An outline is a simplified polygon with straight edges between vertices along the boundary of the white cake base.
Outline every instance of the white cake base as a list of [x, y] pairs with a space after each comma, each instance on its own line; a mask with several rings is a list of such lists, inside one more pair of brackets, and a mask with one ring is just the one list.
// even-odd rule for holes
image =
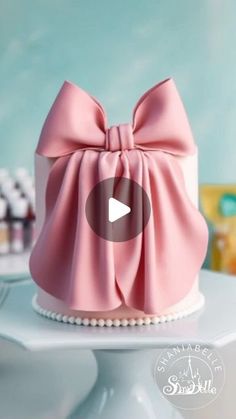
[[127, 318], [116, 319], [98, 318], [100, 319], [94, 318], [90, 319], [85, 317], [71, 316], [51, 310], [45, 309], [38, 304], [37, 299], [37, 294], [35, 294], [32, 300], [32, 305], [35, 311], [41, 315], [50, 319], [65, 323], [88, 326], [97, 326], [102, 327], [106, 326], [109, 327], [113, 326], [117, 327], [122, 326], [141, 326], [145, 325], [156, 324], [180, 319], [189, 315], [202, 308], [204, 304], [205, 300], [203, 294], [199, 292], [198, 297], [195, 303], [188, 307], [184, 309], [164, 315], [156, 316], [149, 316], [133, 318], [125, 319]]

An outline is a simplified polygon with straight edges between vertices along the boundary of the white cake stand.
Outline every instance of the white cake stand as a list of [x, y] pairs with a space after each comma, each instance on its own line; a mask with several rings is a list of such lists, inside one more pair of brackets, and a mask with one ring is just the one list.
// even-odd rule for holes
[[[13, 283], [1, 283], [0, 304], [0, 337], [14, 342], [31, 351], [62, 348], [91, 349], [96, 357], [98, 368], [98, 375], [97, 380], [92, 390], [83, 402], [74, 409], [68, 419], [127, 419], [131, 418], [140, 419], [182, 419], [181, 414], [163, 398], [154, 379], [153, 373], [154, 363], [157, 358], [159, 351], [169, 346], [174, 346], [180, 344], [200, 343], [206, 346], [219, 347], [236, 340], [236, 278], [207, 271], [202, 271], [200, 281], [202, 291], [206, 298], [206, 305], [201, 311], [183, 319], [158, 325], [103, 328], [71, 325], [56, 322], [45, 318], [34, 312], [31, 306], [31, 301], [37, 287], [30, 281]], [[79, 375], [77, 380], [84, 380]]]

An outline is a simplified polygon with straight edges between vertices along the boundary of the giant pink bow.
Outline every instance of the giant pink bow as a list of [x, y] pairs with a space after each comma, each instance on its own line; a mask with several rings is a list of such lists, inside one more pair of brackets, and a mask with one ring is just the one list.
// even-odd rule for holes
[[[123, 124], [108, 128], [105, 111], [97, 100], [77, 86], [69, 82], [64, 83], [45, 121], [36, 152], [48, 158], [57, 158], [51, 169], [48, 181], [46, 195], [46, 214], [43, 227], [30, 257], [30, 267], [33, 278], [39, 286], [52, 295], [62, 300], [72, 309], [95, 311], [113, 310], [124, 303], [129, 306], [149, 314], [158, 313], [181, 300], [190, 290], [206, 254], [208, 235], [206, 224], [198, 209], [191, 202], [186, 192], [183, 174], [175, 156], [186, 156], [195, 153], [196, 149], [186, 114], [178, 92], [172, 79], [167, 79], [147, 91], [136, 104], [133, 114], [133, 124]], [[95, 184], [105, 179], [120, 176], [134, 180], [146, 191], [151, 203], [151, 216], [143, 232], [133, 239], [122, 242], [112, 242], [97, 236], [90, 227], [85, 216], [86, 199]]]

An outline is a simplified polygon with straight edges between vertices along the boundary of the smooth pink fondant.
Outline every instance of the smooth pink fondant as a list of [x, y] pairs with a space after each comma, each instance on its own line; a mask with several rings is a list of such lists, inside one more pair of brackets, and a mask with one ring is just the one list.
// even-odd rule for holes
[[[183, 299], [191, 289], [206, 254], [208, 235], [207, 226], [201, 214], [188, 197], [181, 168], [173, 156], [187, 156], [196, 152], [196, 148], [186, 114], [173, 80], [169, 79], [152, 88], [141, 97], [134, 109], [132, 125], [126, 124], [108, 128], [105, 112], [99, 102], [80, 88], [69, 82], [64, 83], [48, 115], [41, 133], [37, 153], [43, 156], [57, 158], [50, 171], [46, 194], [46, 214], [44, 223], [30, 259], [30, 269], [34, 280], [43, 290], [64, 302], [69, 309], [88, 311], [103, 311], [112, 310], [122, 305], [151, 314], [159, 313]], [[89, 193], [97, 182], [113, 176], [122, 176], [134, 180], [144, 188], [150, 199], [152, 211], [149, 221], [143, 232], [133, 239], [122, 243], [116, 243], [102, 239], [91, 230], [85, 215], [85, 204]]]

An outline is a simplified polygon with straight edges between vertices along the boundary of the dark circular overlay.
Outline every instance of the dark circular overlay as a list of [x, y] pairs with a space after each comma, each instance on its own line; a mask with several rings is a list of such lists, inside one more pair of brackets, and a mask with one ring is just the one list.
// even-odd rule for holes
[[[96, 234], [106, 240], [114, 242], [123, 242], [134, 238], [143, 231], [149, 220], [151, 209], [150, 201], [144, 189], [136, 182], [124, 177], [113, 177], [104, 180], [96, 184], [89, 194], [86, 203], [86, 215], [89, 225]], [[113, 198], [130, 207], [131, 211], [127, 214], [113, 222], [109, 221], [109, 198]]]

